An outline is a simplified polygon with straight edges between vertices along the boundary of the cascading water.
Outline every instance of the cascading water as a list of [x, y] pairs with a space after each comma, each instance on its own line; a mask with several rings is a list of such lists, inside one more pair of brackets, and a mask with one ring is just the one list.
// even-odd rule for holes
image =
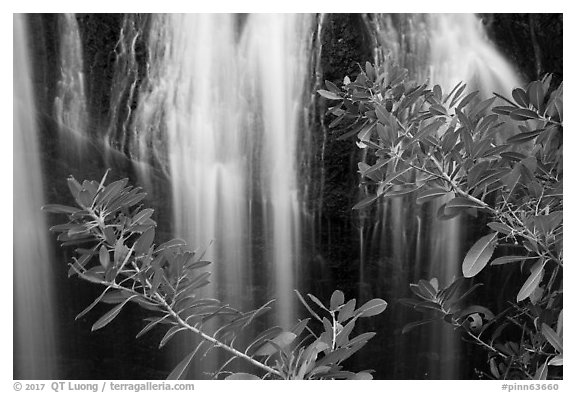
[[473, 14], [380, 14], [374, 16], [367, 22], [371, 30], [375, 42], [374, 51], [376, 63], [382, 63], [387, 56], [409, 70], [411, 77], [421, 82], [429, 79], [431, 84], [440, 84], [450, 89], [462, 80], [474, 89], [479, 89], [484, 96], [490, 96], [493, 91], [506, 93], [519, 84], [517, 73], [489, 40], [480, 20]]
[[[149, 36], [149, 76], [140, 94], [133, 128], [135, 136], [133, 148], [136, 154], [145, 159], [148, 152], [146, 142], [152, 140], [165, 143], [169, 161], [162, 163], [170, 174], [173, 192], [174, 232], [197, 248], [208, 247], [207, 259], [215, 262], [212, 287], [220, 294], [226, 294], [236, 301], [246, 298], [245, 285], [249, 272], [246, 265], [247, 249], [247, 169], [248, 162], [243, 145], [247, 140], [241, 136], [238, 119], [241, 113], [237, 86], [238, 74], [234, 52], [234, 18], [230, 15], [160, 15], [154, 17]], [[217, 244], [209, 246], [216, 239]]]
[[14, 210], [13, 235], [14, 297], [14, 379], [51, 379], [56, 377], [56, 371], [53, 365], [57, 354], [53, 327], [54, 305], [52, 291], [52, 273], [48, 264], [51, 258], [51, 249], [48, 242], [48, 230], [44, 215], [40, 209], [43, 203], [43, 189], [37, 137], [36, 113], [31, 80], [30, 60], [28, 52], [27, 32], [24, 15], [14, 14], [14, 49], [14, 84], [13, 88], [14, 110], [13, 116], [14, 120], [13, 196]]
[[[390, 60], [408, 69], [410, 77], [421, 83], [428, 81], [430, 85], [439, 84], [446, 89], [452, 89], [460, 80], [468, 84], [467, 91], [478, 90], [485, 99], [495, 92], [505, 95], [520, 84], [515, 72], [489, 41], [479, 19], [473, 14], [412, 14], [408, 15], [375, 15], [364, 17], [374, 42], [374, 55], [376, 64], [383, 65]], [[437, 277], [441, 285], [447, 285], [456, 277], [461, 276], [460, 266], [465, 252], [462, 248], [465, 238], [465, 230], [461, 216], [445, 221], [437, 220], [434, 213], [425, 215], [428, 227], [422, 231], [422, 217], [426, 211], [417, 212], [415, 225], [407, 225], [415, 211], [405, 212], [408, 207], [403, 200], [387, 201], [380, 208], [382, 219], [377, 219], [370, 230], [382, 239], [375, 244], [391, 244], [392, 250], [383, 252], [399, 262], [414, 264], [411, 275], [404, 267], [399, 269], [401, 285], [423, 278]], [[448, 326], [439, 326], [428, 335], [423, 339], [420, 350], [428, 351], [436, 356], [428, 368], [431, 374], [444, 379], [455, 378], [458, 374], [459, 361], [457, 357], [460, 341]], [[422, 243], [423, 233], [431, 234], [426, 243]], [[402, 289], [398, 288], [391, 290], [400, 293]], [[416, 246], [415, 252], [407, 251]], [[416, 228], [416, 232], [408, 230], [412, 227]]]
[[88, 116], [85, 91], [84, 71], [82, 49], [79, 29], [75, 14], [59, 14], [60, 46], [60, 78], [57, 85], [57, 95], [54, 102], [54, 112], [60, 133], [60, 143], [63, 154], [73, 154], [80, 157], [87, 141], [86, 129], [88, 122]]
[[247, 21], [242, 44], [246, 49], [247, 56], [246, 71], [252, 96], [250, 100], [251, 111], [256, 114], [256, 122], [250, 121], [248, 128], [262, 135], [256, 135], [259, 152], [259, 165], [258, 182], [264, 220], [263, 226], [267, 251], [263, 259], [271, 261], [274, 292], [280, 312], [278, 323], [286, 327], [294, 323], [293, 291], [298, 281], [301, 235], [300, 221], [301, 217], [301, 202], [299, 196], [299, 150], [306, 150], [301, 133], [304, 129], [303, 115], [306, 105], [303, 100], [309, 78], [310, 36], [313, 26], [313, 16], [307, 15], [251, 15]]
[[[130, 154], [142, 161], [157, 159], [169, 174], [173, 189], [174, 233], [197, 247], [208, 247], [207, 259], [215, 261], [213, 285], [217, 294], [238, 307], [252, 307], [258, 285], [273, 291], [265, 294], [278, 298], [278, 322], [286, 326], [293, 322], [293, 292], [299, 256], [301, 202], [298, 193], [298, 146], [303, 106], [302, 101], [308, 77], [310, 43], [309, 34], [313, 17], [293, 15], [249, 15], [245, 21], [233, 15], [159, 15], [152, 17], [148, 46], [148, 76], [141, 87], [132, 127]], [[262, 261], [259, 268], [250, 263], [256, 253]]]

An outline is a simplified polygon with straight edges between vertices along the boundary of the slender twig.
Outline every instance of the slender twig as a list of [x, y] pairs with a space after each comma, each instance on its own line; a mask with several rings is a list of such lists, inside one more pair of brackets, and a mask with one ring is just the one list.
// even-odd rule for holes
[[196, 327], [192, 326], [182, 319], [179, 315], [165, 300], [157, 291], [154, 295], [154, 298], [144, 295], [141, 293], [117, 284], [113, 282], [109, 282], [101, 280], [98, 283], [112, 288], [128, 292], [135, 295], [143, 297], [150, 301], [154, 302], [165, 309], [176, 321], [179, 325], [198, 335], [203, 339], [211, 343], [215, 346], [223, 349], [231, 353], [239, 358], [241, 358], [257, 367], [277, 376], [281, 375], [278, 371], [265, 364], [258, 361], [246, 354], [228, 345], [205, 333]]

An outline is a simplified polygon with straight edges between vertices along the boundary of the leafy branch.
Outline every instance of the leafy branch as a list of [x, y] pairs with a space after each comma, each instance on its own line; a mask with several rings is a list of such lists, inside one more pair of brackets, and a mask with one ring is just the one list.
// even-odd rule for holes
[[[497, 94], [488, 99], [480, 100], [478, 91], [466, 92], [466, 85], [460, 82], [447, 95], [438, 84], [432, 87], [408, 80], [407, 70], [388, 64], [377, 69], [368, 63], [354, 81], [346, 77], [342, 87], [326, 80], [326, 89], [317, 92], [331, 103], [327, 113], [336, 117], [329, 127], [337, 130], [339, 125], [344, 125], [343, 139], [355, 136], [357, 146], [366, 151], [365, 160], [358, 164], [362, 186], [366, 195], [353, 209], [365, 209], [380, 199], [414, 195], [417, 204], [424, 205], [433, 200], [439, 201], [437, 214], [440, 219], [449, 219], [464, 214], [474, 217], [482, 216], [488, 219], [489, 233], [479, 238], [468, 252], [462, 264], [462, 272], [465, 278], [476, 277], [488, 264], [501, 265], [519, 262], [521, 272], [527, 267], [530, 273], [517, 293], [514, 302], [523, 312], [514, 315], [515, 308], [504, 310], [498, 322], [492, 322], [492, 312], [483, 307], [482, 312], [456, 313], [443, 307], [446, 300], [433, 297], [443, 290], [457, 298], [458, 280], [439, 291], [437, 282], [422, 280], [416, 285], [425, 294], [435, 293], [416, 308], [440, 313], [440, 317], [418, 322], [408, 328], [443, 319], [463, 331], [477, 344], [497, 356], [518, 359], [508, 364], [525, 376], [547, 376], [547, 365], [562, 365], [562, 353], [545, 327], [555, 323], [561, 341], [562, 277], [563, 258], [562, 247], [563, 176], [562, 159], [563, 110], [562, 87], [551, 89], [551, 76], [512, 91], [512, 100]], [[503, 350], [468, 328], [486, 322], [486, 326], [496, 327], [496, 337], [510, 324], [520, 328], [522, 335], [517, 351]], [[504, 247], [514, 250], [514, 255], [506, 255], [492, 260], [495, 250]], [[528, 316], [540, 321], [533, 330], [523, 322]], [[541, 348], [542, 339], [554, 348], [553, 356]], [[498, 378], [504, 375], [498, 370], [492, 370], [492, 375]], [[503, 100], [506, 105], [494, 106], [497, 99]], [[524, 333], [530, 329], [529, 343]], [[529, 358], [521, 360], [518, 351]]]
[[[76, 255], [70, 264], [69, 275], [105, 287], [99, 296], [78, 315], [77, 319], [89, 312], [99, 303], [114, 304], [113, 308], [100, 317], [92, 326], [92, 331], [103, 328], [113, 321], [128, 303], [134, 303], [151, 312], [153, 316], [145, 319], [147, 323], [135, 337], [140, 337], [156, 327], [168, 327], [159, 345], [160, 349], [179, 333], [186, 332], [196, 335], [201, 341], [171, 372], [167, 379], [179, 379], [185, 377], [186, 371], [193, 358], [204, 357], [213, 349], [221, 349], [231, 356], [213, 375], [214, 379], [227, 374], [226, 379], [261, 379], [257, 376], [246, 373], [232, 373], [225, 370], [231, 362], [239, 358], [263, 372], [262, 378], [285, 379], [371, 379], [370, 371], [355, 373], [343, 370], [342, 362], [365, 345], [373, 335], [364, 334], [353, 338], [349, 337], [357, 318], [377, 315], [386, 309], [386, 302], [375, 298], [356, 310], [354, 299], [343, 305], [344, 294], [335, 290], [329, 309], [311, 295], [315, 302], [334, 317], [332, 322], [321, 321], [326, 330], [318, 338], [307, 325], [310, 318], [298, 322], [291, 330], [273, 327], [260, 334], [242, 349], [238, 345], [238, 338], [254, 320], [270, 310], [271, 301], [252, 311], [242, 312], [216, 299], [203, 297], [200, 290], [209, 284], [210, 273], [204, 270], [210, 263], [203, 259], [204, 252], [191, 251], [181, 239], [173, 239], [159, 245], [154, 244], [156, 223], [152, 218], [153, 210], [139, 204], [146, 196], [139, 187], [128, 186], [128, 178], [105, 184], [108, 171], [100, 181], [85, 181], [81, 184], [72, 177], [68, 178], [68, 186], [78, 207], [53, 204], [42, 207], [47, 212], [65, 214], [68, 222], [51, 227], [51, 231], [56, 232], [63, 246], [76, 246]], [[217, 328], [209, 327], [208, 322], [216, 321]], [[340, 324], [351, 318], [350, 322], [342, 329]], [[310, 332], [299, 341], [295, 340], [305, 332]], [[307, 305], [313, 316], [318, 317]]]

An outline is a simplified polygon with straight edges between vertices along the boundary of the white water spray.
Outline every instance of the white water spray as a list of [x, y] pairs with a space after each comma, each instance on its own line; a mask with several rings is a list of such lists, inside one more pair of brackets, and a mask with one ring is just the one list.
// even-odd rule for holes
[[17, 351], [14, 360], [14, 379], [51, 379], [56, 377], [54, 363], [56, 357], [53, 324], [54, 309], [49, 265], [51, 252], [48, 241], [48, 230], [44, 215], [40, 209], [43, 203], [43, 186], [38, 142], [37, 137], [36, 112], [33, 98], [27, 36], [24, 15], [14, 14], [14, 49], [13, 68], [14, 72], [13, 105], [14, 130], [13, 185], [13, 205], [14, 217], [13, 226], [14, 306], [14, 344]]
[[[198, 15], [161, 15], [153, 17], [149, 40], [148, 77], [141, 88], [133, 124], [131, 154], [143, 161], [157, 159], [170, 175], [173, 185], [174, 234], [201, 248], [210, 245], [207, 257], [215, 262], [213, 284], [216, 294], [238, 307], [253, 306], [254, 285], [275, 288], [270, 295], [278, 299], [279, 322], [288, 326], [293, 322], [293, 292], [300, 249], [300, 203], [298, 195], [298, 145], [303, 106], [302, 97], [308, 79], [309, 31], [313, 17], [298, 15], [251, 15], [244, 21], [233, 15]], [[251, 260], [255, 253], [265, 261]], [[252, 243], [258, 243], [260, 249], [253, 251]]]
[[258, 182], [262, 200], [262, 207], [265, 219], [263, 223], [266, 234], [266, 246], [269, 251], [267, 255], [273, 265], [271, 270], [280, 317], [278, 322], [286, 327], [294, 323], [293, 292], [298, 282], [297, 272], [300, 256], [300, 233], [301, 203], [298, 192], [299, 149], [307, 147], [300, 144], [304, 109], [303, 96], [309, 76], [310, 39], [313, 17], [309, 15], [267, 15], [257, 14], [249, 17], [242, 43], [247, 53], [246, 70], [252, 96], [250, 100], [253, 114], [258, 119], [253, 126], [258, 133], [260, 149]]

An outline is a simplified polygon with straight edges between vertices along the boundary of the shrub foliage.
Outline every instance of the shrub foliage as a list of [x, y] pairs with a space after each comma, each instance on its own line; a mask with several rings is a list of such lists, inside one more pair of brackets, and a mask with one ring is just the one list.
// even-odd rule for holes
[[[327, 112], [335, 117], [328, 127], [337, 130], [344, 129], [339, 139], [355, 137], [358, 147], [365, 150], [365, 159], [358, 165], [365, 197], [353, 207], [362, 210], [382, 198], [406, 197], [423, 206], [433, 200], [441, 201], [436, 215], [443, 220], [464, 214], [479, 222], [487, 222], [485, 232], [468, 251], [462, 263], [462, 277], [442, 287], [436, 278], [422, 280], [409, 286], [416, 297], [403, 302], [430, 317], [404, 327], [405, 333], [417, 326], [442, 319], [462, 332], [465, 338], [487, 350], [488, 377], [542, 379], [561, 376], [563, 360], [562, 278], [563, 274], [563, 173], [562, 162], [563, 132], [563, 87], [551, 88], [551, 75], [512, 91], [510, 99], [495, 93], [493, 97], [482, 99], [478, 91], [468, 92], [463, 82], [447, 92], [437, 85], [418, 84], [408, 79], [408, 72], [400, 67], [386, 65], [377, 69], [368, 62], [354, 82], [346, 76], [341, 87], [326, 80], [326, 89], [317, 92], [331, 103]], [[468, 296], [481, 282], [465, 288], [464, 283], [488, 267], [508, 264], [516, 266], [515, 274], [522, 279], [512, 298], [498, 299], [499, 309], [493, 310], [481, 305], [467, 303]]]
[[[187, 370], [193, 359], [201, 360], [209, 351], [217, 349], [224, 351], [228, 356], [219, 369], [212, 373], [213, 378], [238, 379], [372, 379], [371, 370], [352, 372], [344, 370], [342, 363], [365, 345], [376, 334], [371, 332], [354, 336], [352, 332], [358, 319], [377, 315], [385, 310], [387, 303], [381, 299], [373, 299], [357, 308], [355, 299], [346, 300], [342, 292], [336, 289], [327, 305], [308, 293], [308, 302], [297, 291], [296, 294], [310, 313], [311, 317], [298, 321], [290, 330], [275, 326], [248, 340], [248, 344], [240, 348], [238, 337], [253, 330], [248, 328], [254, 320], [271, 309], [272, 300], [255, 310], [245, 312], [237, 310], [219, 300], [204, 296], [201, 289], [209, 285], [210, 272], [204, 270], [211, 263], [203, 259], [203, 252], [193, 251], [181, 239], [173, 239], [161, 244], [156, 243], [156, 224], [152, 217], [154, 212], [141, 204], [146, 195], [140, 188], [128, 186], [128, 178], [105, 184], [107, 172], [100, 182], [86, 181], [80, 183], [70, 176], [67, 183], [78, 207], [51, 204], [44, 207], [47, 212], [65, 214], [66, 222], [52, 227], [62, 245], [75, 247], [76, 254], [69, 268], [69, 275], [103, 287], [101, 294], [76, 317], [82, 317], [100, 303], [110, 304], [111, 308], [93, 324], [92, 331], [103, 328], [112, 322], [129, 302], [135, 304], [151, 312], [137, 338], [154, 328], [166, 330], [159, 344], [160, 349], [178, 334], [195, 334], [200, 342], [171, 372], [167, 379], [185, 378]], [[227, 366], [239, 359], [261, 372], [259, 376], [247, 373], [233, 373], [225, 370]]]

